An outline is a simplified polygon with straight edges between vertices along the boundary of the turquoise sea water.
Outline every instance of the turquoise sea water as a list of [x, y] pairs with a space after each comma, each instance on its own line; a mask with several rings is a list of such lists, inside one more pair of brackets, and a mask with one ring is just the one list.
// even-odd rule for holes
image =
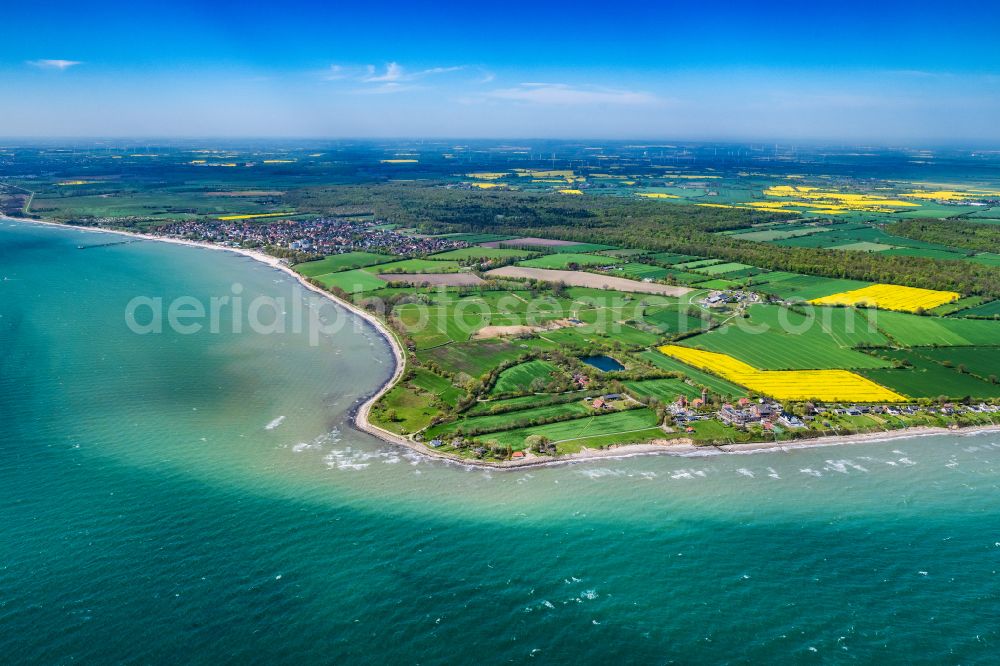
[[[126, 326], [125, 308], [135, 296], [207, 299], [224, 295], [284, 297], [288, 311], [302, 295], [285, 275], [236, 255], [148, 242], [77, 249], [117, 241], [120, 237], [0, 221], [0, 654], [4, 663], [225, 662], [282, 663], [607, 662], [994, 662], [1000, 646], [1000, 436], [934, 437], [770, 454], [681, 458], [644, 456], [498, 474], [424, 460], [349, 429], [344, 416], [355, 401], [378, 386], [391, 370], [385, 342], [352, 319], [314, 347], [306, 334], [215, 333], [137, 335]], [[326, 320], [344, 317], [327, 305]]]

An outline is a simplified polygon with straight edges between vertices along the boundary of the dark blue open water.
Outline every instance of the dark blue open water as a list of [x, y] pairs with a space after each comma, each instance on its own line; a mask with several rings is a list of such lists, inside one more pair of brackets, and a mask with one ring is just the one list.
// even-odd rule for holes
[[598, 369], [605, 372], [624, 370], [625, 366], [615, 359], [605, 355], [588, 356], [581, 357], [581, 361]]

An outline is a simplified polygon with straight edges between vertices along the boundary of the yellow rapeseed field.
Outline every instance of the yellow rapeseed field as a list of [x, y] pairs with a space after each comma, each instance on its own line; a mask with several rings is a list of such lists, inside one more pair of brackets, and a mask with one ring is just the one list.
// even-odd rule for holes
[[839, 293], [811, 300], [810, 303], [818, 305], [865, 305], [890, 310], [914, 312], [919, 309], [928, 310], [953, 301], [961, 297], [959, 293], [885, 284], [878, 284], [867, 287]]
[[557, 191], [562, 194], [571, 195], [583, 195], [583, 191], [579, 189], [561, 189]]
[[660, 352], [693, 366], [713, 373], [756, 392], [782, 400], [810, 400], [858, 402], [905, 402], [907, 398], [849, 370], [759, 370], [728, 355], [675, 345], [667, 345], [659, 348]]
[[504, 188], [506, 185], [499, 183], [481, 182], [471, 183], [474, 188], [485, 189]]
[[57, 186], [77, 186], [82, 185], [91, 184], [95, 181], [77, 180], [72, 180], [70, 181], [65, 181], [56, 183]]
[[498, 179], [503, 178], [508, 175], [507, 173], [493, 172], [478, 172], [474, 173], [470, 173], [466, 174], [467, 177], [476, 179], [485, 180], [494, 180]]
[[901, 196], [909, 198], [951, 202], [956, 201], [962, 201], [975, 200], [990, 197], [1000, 196], [1000, 192], [977, 189], [971, 189], [967, 191], [946, 190], [926, 191], [913, 191], [901, 194]]
[[644, 198], [663, 199], [675, 199], [680, 198], [679, 196], [665, 193], [653, 192], [640, 192], [636, 195]]
[[818, 202], [823, 205], [824, 209], [836, 210], [840, 209], [867, 212], [892, 212], [898, 208], [919, 207], [918, 203], [896, 199], [890, 199], [879, 196], [864, 194], [847, 193], [829, 190], [820, 190], [814, 187], [802, 186], [779, 185], [766, 188], [763, 193], [768, 196], [785, 198], [792, 197]]
[[521, 169], [514, 169], [518, 176], [525, 177], [529, 176], [535, 178], [557, 178], [561, 179], [574, 178], [576, 173], [572, 170], [543, 170]]
[[277, 213], [249, 214], [238, 214], [221, 216], [216, 219], [223, 221], [229, 221], [249, 219], [275, 217], [294, 215], [296, 214], [293, 212], [281, 212]]

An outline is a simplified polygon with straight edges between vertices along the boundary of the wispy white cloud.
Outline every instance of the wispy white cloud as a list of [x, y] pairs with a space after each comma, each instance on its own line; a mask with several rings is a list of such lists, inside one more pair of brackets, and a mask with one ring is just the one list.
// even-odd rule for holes
[[362, 80], [367, 83], [375, 83], [396, 82], [402, 79], [404, 76], [403, 68], [396, 62], [391, 62], [385, 65], [384, 73], [380, 74], [376, 74], [376, 68], [372, 65], [367, 66], [367, 74]]
[[352, 92], [364, 92], [377, 94], [397, 92], [416, 89], [416, 85], [406, 85], [432, 77], [459, 72], [467, 69], [467, 65], [441, 66], [411, 71], [405, 68], [397, 62], [392, 61], [385, 64], [383, 68], [379, 68], [372, 64], [361, 66], [347, 66], [336, 64], [330, 65], [319, 77], [326, 81], [351, 81], [365, 85], [364, 87]]
[[560, 83], [527, 82], [511, 88], [496, 89], [482, 94], [487, 98], [547, 105], [581, 105], [604, 104], [627, 105], [646, 105], [659, 101], [655, 95], [645, 92], [594, 86], [576, 86]]
[[63, 71], [83, 63], [81, 61], [77, 61], [61, 59], [41, 59], [27, 61], [27, 64], [42, 69], [51, 69]]
[[464, 65], [459, 65], [461, 66], [436, 67], [418, 71], [412, 76], [419, 78], [426, 76], [456, 72], [466, 69]]

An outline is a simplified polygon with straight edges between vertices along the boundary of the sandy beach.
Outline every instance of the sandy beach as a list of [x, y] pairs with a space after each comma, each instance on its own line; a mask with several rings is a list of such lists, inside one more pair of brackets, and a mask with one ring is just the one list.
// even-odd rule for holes
[[394, 332], [379, 318], [344, 300], [311, 284], [280, 259], [258, 251], [184, 239], [93, 227], [84, 227], [33, 219], [7, 217], [12, 221], [103, 233], [117, 234], [140, 239], [235, 253], [263, 263], [290, 276], [305, 288], [352, 312], [373, 326], [388, 343], [394, 355], [394, 370], [389, 380], [375, 392], [360, 402], [353, 411], [353, 426], [386, 442], [401, 446], [427, 457], [461, 465], [497, 469], [519, 469], [527, 467], [562, 465], [598, 459], [618, 459], [648, 455], [699, 456], [789, 452], [802, 449], [881, 442], [942, 434], [971, 435], [988, 432], [1000, 432], [1000, 425], [976, 426], [956, 428], [921, 426], [892, 430], [777, 442], [759, 442], [717, 445], [698, 445], [686, 438], [657, 440], [645, 443], [614, 446], [604, 449], [585, 449], [579, 452], [556, 457], [529, 454], [523, 459], [504, 461], [480, 461], [430, 449], [423, 444], [388, 431], [372, 423], [369, 418], [372, 407], [380, 398], [393, 388], [403, 375], [406, 366], [405, 353]]

